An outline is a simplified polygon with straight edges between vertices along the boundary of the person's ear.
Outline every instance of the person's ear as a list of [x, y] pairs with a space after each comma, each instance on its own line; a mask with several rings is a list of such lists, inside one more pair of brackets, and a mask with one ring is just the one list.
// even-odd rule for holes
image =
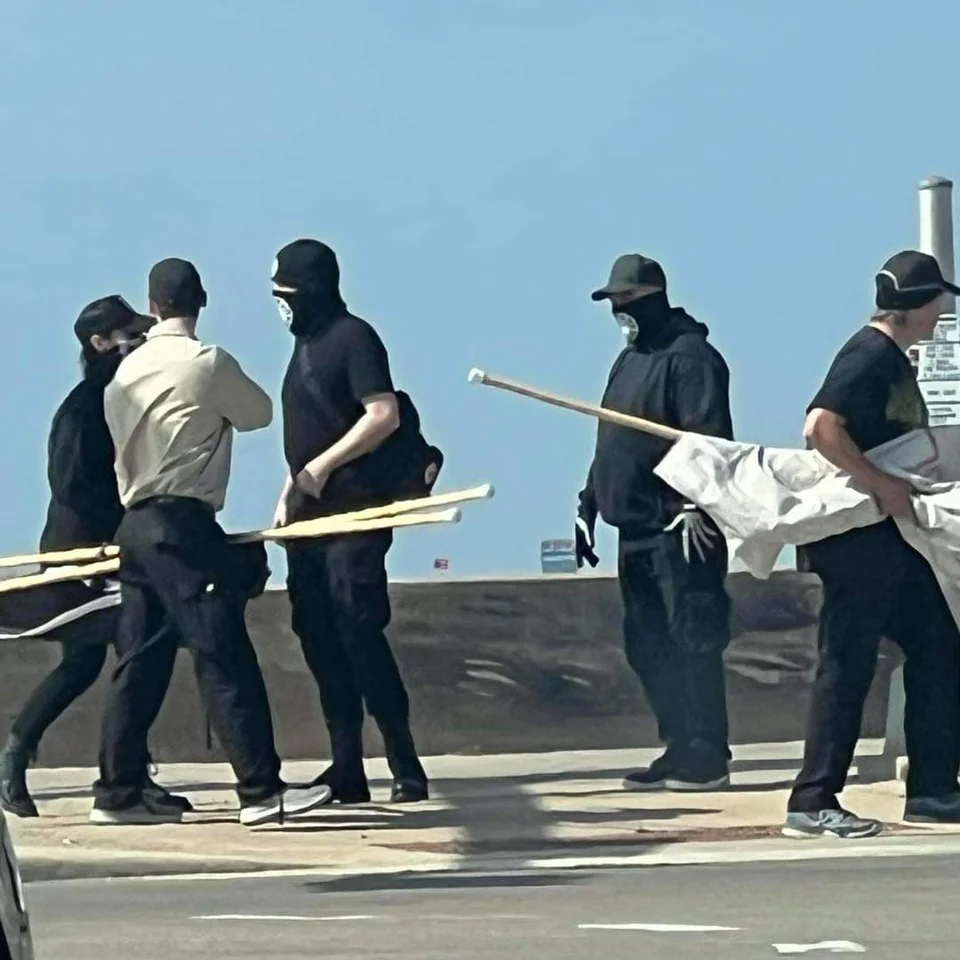
[[112, 343], [110, 339], [99, 334], [95, 334], [90, 337], [90, 344], [95, 351], [99, 353], [105, 352], [112, 347]]

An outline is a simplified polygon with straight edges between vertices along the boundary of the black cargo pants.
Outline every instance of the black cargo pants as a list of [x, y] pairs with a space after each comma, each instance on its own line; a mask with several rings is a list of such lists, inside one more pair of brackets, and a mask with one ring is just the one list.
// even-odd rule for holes
[[730, 641], [729, 601], [724, 584], [727, 568], [726, 543], [718, 533], [704, 561], [692, 550], [689, 562], [684, 556], [679, 530], [640, 537], [621, 530], [619, 545], [619, 578], [624, 610], [624, 636], [627, 660], [640, 679], [659, 726], [661, 739], [666, 743], [669, 752], [681, 765], [692, 754], [691, 762], [726, 762], [728, 755], [728, 729], [723, 654]]
[[147, 737], [169, 686], [177, 650], [177, 633], [192, 655], [200, 693], [215, 734], [235, 772], [241, 805], [270, 799], [283, 788], [266, 690], [243, 616], [250, 582], [242, 582], [247, 574], [210, 509], [198, 500], [158, 496], [129, 508], [116, 535], [120, 549], [122, 602], [117, 644], [120, 662], [108, 692], [103, 724], [99, 782], [94, 786], [97, 807], [120, 810], [139, 803], [146, 775]]
[[944, 796], [957, 790], [958, 710], [960, 666], [960, 636], [929, 564], [903, 540], [894, 522], [889, 520], [813, 543], [805, 548], [809, 565], [824, 584], [819, 629], [819, 659], [807, 727], [803, 767], [787, 805], [790, 812], [812, 812], [839, 807], [838, 796], [843, 789], [859, 737], [864, 705], [873, 679], [882, 635], [899, 644], [907, 658], [904, 666], [906, 747], [910, 762], [906, 791], [908, 797]]
[[402, 779], [425, 779], [409, 731], [409, 698], [385, 633], [391, 617], [385, 561], [393, 539], [392, 530], [292, 541], [288, 546], [288, 590], [292, 608], [292, 626], [301, 643], [306, 662], [317, 683], [323, 713], [330, 732], [334, 765], [343, 783], [363, 780], [361, 735], [364, 719], [364, 705], [383, 733], [388, 761], [395, 776]]

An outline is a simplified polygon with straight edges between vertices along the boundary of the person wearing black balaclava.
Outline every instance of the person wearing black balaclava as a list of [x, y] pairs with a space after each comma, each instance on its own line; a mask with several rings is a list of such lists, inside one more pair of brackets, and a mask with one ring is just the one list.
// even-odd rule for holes
[[[401, 412], [384, 345], [372, 326], [349, 312], [340, 293], [340, 271], [334, 250], [317, 240], [302, 239], [285, 246], [276, 257], [272, 273], [273, 291], [282, 317], [294, 337], [294, 350], [283, 381], [282, 398], [285, 455], [289, 471], [275, 514], [275, 524], [363, 508], [395, 499], [383, 481], [392, 466], [380, 453], [390, 448], [389, 438], [403, 431]], [[371, 799], [363, 764], [364, 704], [379, 726], [394, 779], [392, 801], [413, 802], [428, 798], [428, 783], [410, 731], [408, 695], [384, 632], [391, 618], [385, 562], [393, 538], [390, 530], [291, 542], [287, 548], [292, 624], [317, 685], [331, 741], [332, 765], [314, 782], [329, 785], [340, 803], [362, 803]]]
[[[114, 449], [104, 416], [104, 392], [124, 356], [138, 345], [153, 319], [137, 313], [120, 295], [109, 295], [85, 306], [73, 327], [80, 343], [83, 377], [58, 408], [49, 433], [47, 473], [51, 496], [40, 544], [42, 552], [96, 546], [112, 542], [123, 514], [114, 469]], [[117, 608], [102, 609], [60, 628], [61, 662], [29, 695], [15, 720], [0, 757], [0, 808], [19, 817], [36, 817], [39, 813], [26, 785], [26, 769], [48, 727], [96, 681], [106, 660], [106, 647], [116, 638]], [[76, 607], [97, 597], [99, 588], [79, 583], [62, 584], [55, 600]], [[148, 780], [146, 789], [156, 802], [190, 810], [188, 800], [168, 794], [162, 787]]]
[[[729, 601], [724, 585], [727, 566], [726, 544], [713, 522], [652, 473], [669, 446], [668, 441], [638, 431], [600, 421], [594, 458], [580, 501], [575, 528], [577, 563], [597, 564], [593, 533], [598, 516], [619, 531], [618, 568], [624, 611], [623, 629], [627, 660], [640, 679], [667, 750], [649, 768], [626, 775], [626, 789], [694, 791], [717, 789], [729, 784], [729, 755], [723, 653], [729, 642]], [[656, 261], [630, 253], [616, 260], [607, 285], [592, 294], [593, 301], [608, 301], [626, 342], [609, 375], [602, 406], [683, 430], [732, 439], [728, 366], [707, 340], [708, 328], [668, 302], [665, 273]]]
[[829, 836], [845, 839], [867, 838], [882, 832], [882, 822], [844, 810], [839, 802], [860, 733], [863, 709], [874, 675], [881, 636], [895, 641], [904, 651], [905, 735], [909, 763], [904, 820], [914, 823], [960, 823], [960, 793], [957, 788], [960, 678], [960, 635], [929, 563], [904, 540], [896, 522], [915, 522], [909, 482], [880, 471], [864, 453], [928, 424], [928, 413], [906, 350], [918, 342], [933, 339], [938, 320], [960, 288], [946, 281], [934, 256], [915, 251], [902, 251], [886, 262], [876, 276], [876, 313], [841, 347], [808, 410], [803, 432], [808, 445], [849, 475], [874, 498], [886, 520], [803, 546], [797, 558], [823, 581], [823, 596], [818, 635], [818, 663], [809, 710], [803, 764], [788, 801], [784, 835], [797, 838]]

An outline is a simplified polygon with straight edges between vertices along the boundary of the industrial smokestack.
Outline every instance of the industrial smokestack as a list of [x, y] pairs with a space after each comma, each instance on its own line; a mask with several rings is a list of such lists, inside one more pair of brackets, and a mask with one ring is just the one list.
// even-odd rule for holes
[[[919, 184], [920, 230], [920, 250], [935, 256], [946, 279], [953, 283], [955, 279], [955, 271], [952, 202], [953, 181], [942, 177], [932, 177]], [[951, 299], [944, 314], [955, 315], [956, 311], [955, 297]]]

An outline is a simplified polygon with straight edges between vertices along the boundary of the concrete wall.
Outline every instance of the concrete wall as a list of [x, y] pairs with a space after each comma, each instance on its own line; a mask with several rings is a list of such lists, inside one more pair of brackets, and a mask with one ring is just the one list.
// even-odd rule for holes
[[[625, 661], [621, 647], [619, 594], [613, 578], [569, 577], [394, 584], [392, 639], [413, 699], [415, 730], [424, 753], [477, 753], [655, 746], [656, 727], [637, 682]], [[727, 657], [732, 734], [735, 742], [801, 739], [816, 650], [816, 619], [820, 598], [819, 580], [809, 575], [782, 571], [763, 583], [743, 574], [732, 574], [727, 582], [734, 601], [733, 641]], [[273, 590], [249, 606], [249, 622], [271, 696], [281, 755], [288, 758], [325, 757], [327, 744], [314, 686], [290, 629], [286, 594]], [[196, 760], [219, 756], [205, 744], [205, 725], [188, 655], [182, 652], [175, 679], [151, 739], [157, 761]], [[40, 761], [47, 765], [94, 764], [106, 671], [97, 686], [59, 720], [42, 743]], [[3, 734], [29, 691], [57, 661], [57, 644], [33, 641], [0, 643], [0, 698]], [[896, 659], [885, 648], [865, 718], [865, 736], [882, 736], [886, 689]], [[380, 750], [374, 736], [371, 753]]]

